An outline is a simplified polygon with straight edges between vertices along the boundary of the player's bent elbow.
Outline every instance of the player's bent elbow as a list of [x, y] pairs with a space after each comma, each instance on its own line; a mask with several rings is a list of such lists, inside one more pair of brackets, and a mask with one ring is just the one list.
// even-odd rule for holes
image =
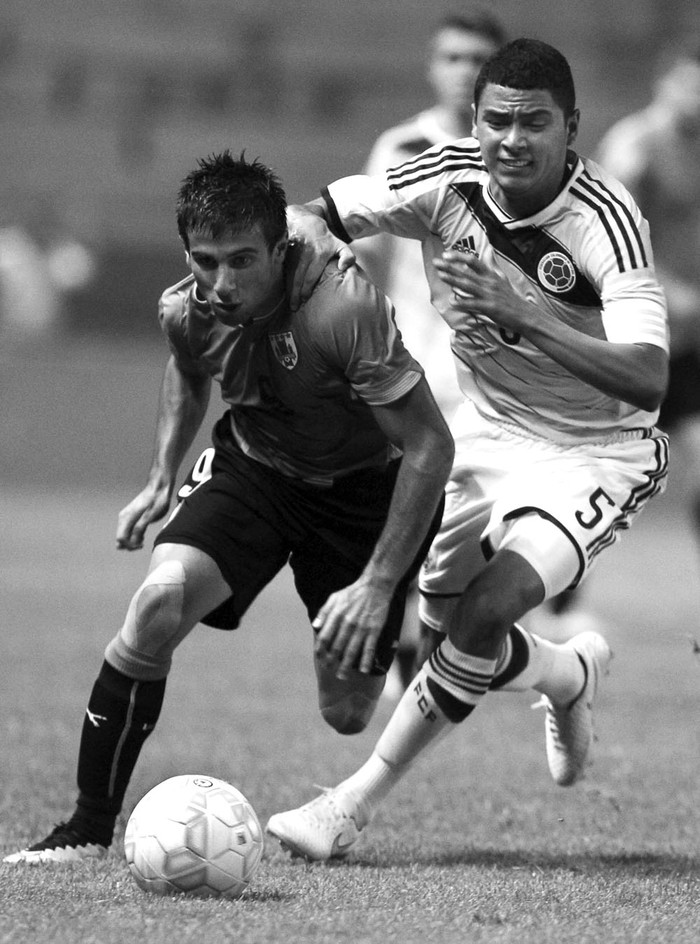
[[627, 401], [639, 409], [649, 412], [654, 412], [660, 407], [666, 395], [669, 381], [669, 361], [668, 354], [660, 348], [652, 345], [643, 345], [643, 359], [637, 362], [634, 376], [630, 381], [631, 390]]
[[666, 395], [667, 389], [667, 382], [665, 381], [661, 384], [656, 384], [652, 386], [647, 385], [634, 396], [629, 398], [632, 405], [647, 412], [654, 412], [660, 407]]
[[435, 438], [428, 451], [430, 463], [432, 467], [442, 473], [447, 477], [451, 471], [455, 455], [455, 445], [452, 437], [449, 433]]

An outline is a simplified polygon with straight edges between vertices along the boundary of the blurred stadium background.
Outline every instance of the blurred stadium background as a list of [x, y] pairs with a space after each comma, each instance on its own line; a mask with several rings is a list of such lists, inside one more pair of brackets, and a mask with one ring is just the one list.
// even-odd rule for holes
[[[429, 103], [423, 66], [426, 37], [441, 13], [459, 10], [459, 1], [428, 3], [411, 0], [299, 0], [293, 4], [261, 0], [120, 0], [57, 0], [48, 7], [40, 0], [3, 0], [0, 18], [0, 226], [19, 225], [47, 240], [49, 230], [77, 239], [94, 253], [99, 275], [73, 294], [63, 313], [63, 329], [76, 335], [156, 335], [153, 307], [159, 291], [182, 273], [182, 262], [173, 222], [173, 194], [177, 183], [199, 156], [226, 146], [260, 156], [280, 172], [291, 199], [311, 198], [326, 181], [360, 169], [376, 133]], [[698, 0], [583, 0], [575, 4], [551, 0], [501, 0], [491, 5], [514, 35], [536, 36], [563, 48], [573, 64], [583, 116], [580, 149], [589, 151], [613, 120], [646, 101], [651, 65], [659, 46], [700, 23]]]

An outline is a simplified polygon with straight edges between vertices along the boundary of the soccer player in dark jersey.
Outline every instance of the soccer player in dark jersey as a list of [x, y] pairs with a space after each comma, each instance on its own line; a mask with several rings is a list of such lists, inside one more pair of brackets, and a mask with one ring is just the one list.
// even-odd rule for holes
[[225, 153], [201, 161], [180, 188], [177, 218], [191, 274], [162, 294], [159, 318], [170, 349], [161, 391], [154, 455], [146, 487], [119, 513], [117, 545], [130, 551], [142, 547], [147, 527], [168, 512], [178, 469], [204, 417], [214, 379], [228, 408], [213, 430], [213, 444], [199, 458], [178, 494], [179, 503], [157, 536], [147, 576], [132, 599], [122, 628], [109, 644], [84, 720], [78, 763], [78, 800], [72, 816], [43, 840], [4, 859], [8, 863], [71, 862], [106, 853], [140, 748], [158, 721], [174, 650], [198, 622], [234, 630], [252, 601], [288, 562], [316, 633], [326, 627], [350, 640], [361, 622], [367, 631], [340, 675], [320, 657], [316, 663], [320, 713], [335, 730], [349, 734], [364, 730], [377, 704], [400, 630], [407, 589], [439, 524], [444, 489], [454, 452], [452, 439], [417, 362], [404, 347], [393, 321], [391, 303], [355, 269], [342, 272], [330, 262], [306, 302], [292, 314], [285, 291], [287, 271], [295, 262], [287, 235], [285, 194], [275, 175], [259, 161], [248, 162]]
[[[532, 608], [581, 582], [649, 500], [663, 489], [667, 472], [668, 437], [655, 425], [668, 380], [668, 330], [664, 296], [655, 274], [648, 225], [627, 189], [594, 163], [572, 151], [580, 119], [569, 62], [557, 49], [532, 39], [518, 39], [507, 44], [484, 64], [475, 85], [473, 137], [435, 148], [375, 177], [351, 177], [330, 184], [321, 200], [295, 211], [296, 227], [308, 226], [321, 246], [327, 222], [347, 241], [380, 230], [420, 240], [433, 303], [452, 329], [452, 349], [464, 398], [451, 425], [457, 449], [442, 524], [420, 574], [421, 618], [438, 643], [402, 697], [368, 761], [345, 781], [302, 807], [272, 816], [267, 830], [294, 852], [319, 861], [347, 853], [384, 799], [425, 747], [460, 726], [489, 690], [534, 690], [544, 695], [546, 753], [554, 782], [567, 787], [582, 777], [593, 738], [593, 702], [612, 655], [604, 637], [595, 631], [582, 632], [563, 643], [545, 641], [517, 624]], [[346, 639], [324, 629], [317, 639], [330, 661], [345, 665]], [[358, 629], [349, 652], [361, 644], [362, 629]]]

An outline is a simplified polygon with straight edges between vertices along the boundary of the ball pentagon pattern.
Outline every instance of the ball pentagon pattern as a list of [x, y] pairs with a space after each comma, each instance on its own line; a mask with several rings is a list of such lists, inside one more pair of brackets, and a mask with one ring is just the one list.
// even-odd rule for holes
[[136, 883], [146, 891], [162, 895], [184, 893], [199, 897], [238, 898], [246, 889], [261, 860], [263, 849], [263, 833], [254, 809], [242, 793], [226, 781], [203, 775], [180, 775], [162, 782], [147, 793], [135, 807], [128, 821], [124, 839], [126, 861]]

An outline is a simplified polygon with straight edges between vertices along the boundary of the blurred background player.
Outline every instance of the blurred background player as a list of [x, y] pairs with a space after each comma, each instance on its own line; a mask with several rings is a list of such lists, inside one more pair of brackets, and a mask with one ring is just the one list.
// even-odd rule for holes
[[[505, 40], [504, 30], [492, 14], [478, 8], [469, 9], [460, 15], [447, 16], [440, 21], [429, 42], [427, 76], [436, 101], [431, 107], [381, 134], [371, 150], [364, 172], [370, 176], [403, 163], [433, 145], [466, 137], [471, 134], [474, 83], [481, 66]], [[447, 419], [451, 417], [461, 397], [449, 348], [450, 330], [431, 305], [428, 285], [424, 274], [419, 243], [382, 234], [359, 241], [356, 247], [357, 257], [372, 279], [391, 298], [396, 310], [396, 319], [406, 345], [420, 359], [433, 392]]]
[[692, 522], [696, 540], [700, 547], [700, 36], [694, 33], [659, 58], [652, 100], [645, 108], [624, 118], [611, 127], [600, 143], [597, 159], [633, 193], [651, 227], [657, 273], [666, 293], [671, 331], [670, 389], [661, 409], [659, 426], [673, 432], [673, 442], [684, 460], [676, 465], [691, 503]]
[[[460, 13], [442, 17], [430, 38], [428, 47], [427, 76], [435, 100], [432, 106], [382, 133], [372, 148], [364, 172], [373, 175], [401, 164], [433, 145], [471, 135], [474, 82], [482, 65], [505, 41], [505, 31], [495, 16], [484, 8], [467, 5]], [[358, 260], [370, 277], [391, 299], [395, 307], [396, 319], [406, 346], [420, 361], [437, 402], [449, 423], [461, 399], [450, 347], [450, 329], [431, 305], [429, 287], [424, 273], [420, 243], [382, 234], [361, 240], [354, 246]], [[416, 657], [419, 632], [416, 591], [408, 604], [398, 652], [387, 680], [385, 697], [397, 700], [417, 670]]]
[[32, 199], [25, 200], [22, 215], [7, 214], [0, 222], [0, 335], [4, 352], [45, 340], [60, 338], [68, 328], [70, 310], [78, 295], [94, 281], [98, 268], [96, 256], [92, 249], [74, 234], [57, 202], [38, 194]]

